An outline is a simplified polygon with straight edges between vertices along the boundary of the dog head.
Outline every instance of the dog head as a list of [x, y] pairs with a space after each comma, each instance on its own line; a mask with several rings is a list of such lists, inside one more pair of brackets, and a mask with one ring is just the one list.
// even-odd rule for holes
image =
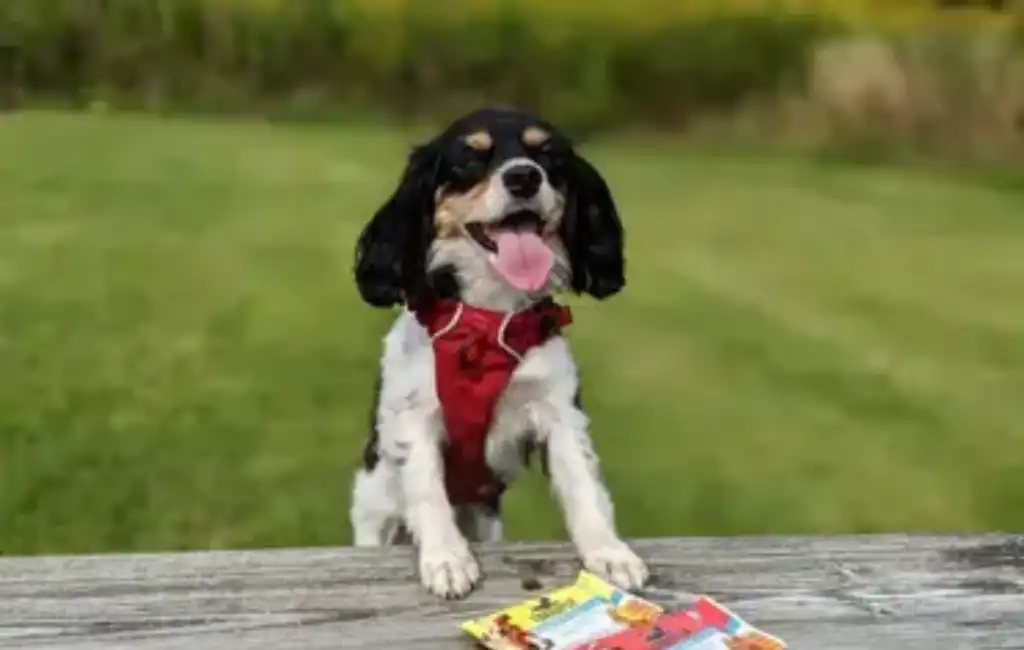
[[461, 117], [431, 141], [413, 148], [397, 188], [363, 229], [356, 247], [355, 276], [362, 299], [372, 306], [387, 307], [404, 303], [413, 304], [429, 295], [459, 299], [476, 306], [509, 310], [519, 308], [550, 294], [567, 291], [603, 299], [616, 293], [624, 286], [623, 229], [610, 190], [598, 171], [575, 150], [571, 142], [550, 124], [527, 112], [503, 108], [482, 109]]

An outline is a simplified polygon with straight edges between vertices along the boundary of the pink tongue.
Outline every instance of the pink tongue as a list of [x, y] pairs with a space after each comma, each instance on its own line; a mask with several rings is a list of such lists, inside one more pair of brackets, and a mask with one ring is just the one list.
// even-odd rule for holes
[[547, 282], [553, 265], [553, 254], [536, 233], [525, 231], [502, 231], [491, 236], [498, 248], [496, 259], [493, 263], [495, 269], [510, 286], [521, 291], [534, 292], [543, 288]]

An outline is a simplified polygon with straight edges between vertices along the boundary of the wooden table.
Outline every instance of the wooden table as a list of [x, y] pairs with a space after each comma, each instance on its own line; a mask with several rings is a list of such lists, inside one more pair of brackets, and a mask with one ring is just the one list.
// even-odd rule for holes
[[[532, 593], [523, 586], [548, 589], [570, 581], [579, 567], [570, 549], [563, 544], [533, 543], [479, 547], [486, 576], [482, 587], [465, 601], [442, 602], [425, 594], [415, 581], [409, 548], [382, 550], [316, 549], [119, 556], [84, 556], [0, 559], [0, 648], [48, 648], [64, 650], [247, 649], [255, 650], [380, 648], [430, 650], [473, 648], [455, 622], [525, 599]], [[644, 594], [669, 608], [688, 605], [696, 594], [709, 593], [756, 625], [785, 639], [793, 649], [862, 649], [878, 650], [1024, 648], [1024, 536], [899, 537], [667, 539], [634, 542], [637, 549], [651, 564], [654, 579]]]

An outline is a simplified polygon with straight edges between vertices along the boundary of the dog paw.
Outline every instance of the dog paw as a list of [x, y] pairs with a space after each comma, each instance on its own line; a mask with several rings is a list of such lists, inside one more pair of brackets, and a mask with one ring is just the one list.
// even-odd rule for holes
[[647, 580], [649, 573], [645, 563], [624, 543], [620, 541], [615, 543], [591, 549], [581, 553], [583, 564], [587, 570], [607, 580], [622, 589], [627, 590], [641, 588]]
[[479, 565], [466, 544], [461, 543], [435, 549], [421, 550], [419, 558], [420, 579], [423, 585], [430, 593], [445, 598], [462, 598], [470, 592], [480, 578]]

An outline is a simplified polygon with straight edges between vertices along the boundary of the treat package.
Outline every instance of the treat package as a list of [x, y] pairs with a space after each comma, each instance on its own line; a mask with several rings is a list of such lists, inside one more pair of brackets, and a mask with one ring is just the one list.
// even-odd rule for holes
[[584, 647], [590, 642], [641, 625], [648, 625], [662, 613], [662, 608], [619, 589], [588, 572], [582, 571], [574, 584], [480, 618], [462, 623], [461, 628], [484, 646], [493, 650], [567, 650]]
[[781, 640], [754, 627], [726, 608], [708, 597], [701, 597], [693, 607], [685, 611], [662, 614], [655, 621], [635, 627], [576, 646], [571, 650], [785, 650], [786, 646]]

